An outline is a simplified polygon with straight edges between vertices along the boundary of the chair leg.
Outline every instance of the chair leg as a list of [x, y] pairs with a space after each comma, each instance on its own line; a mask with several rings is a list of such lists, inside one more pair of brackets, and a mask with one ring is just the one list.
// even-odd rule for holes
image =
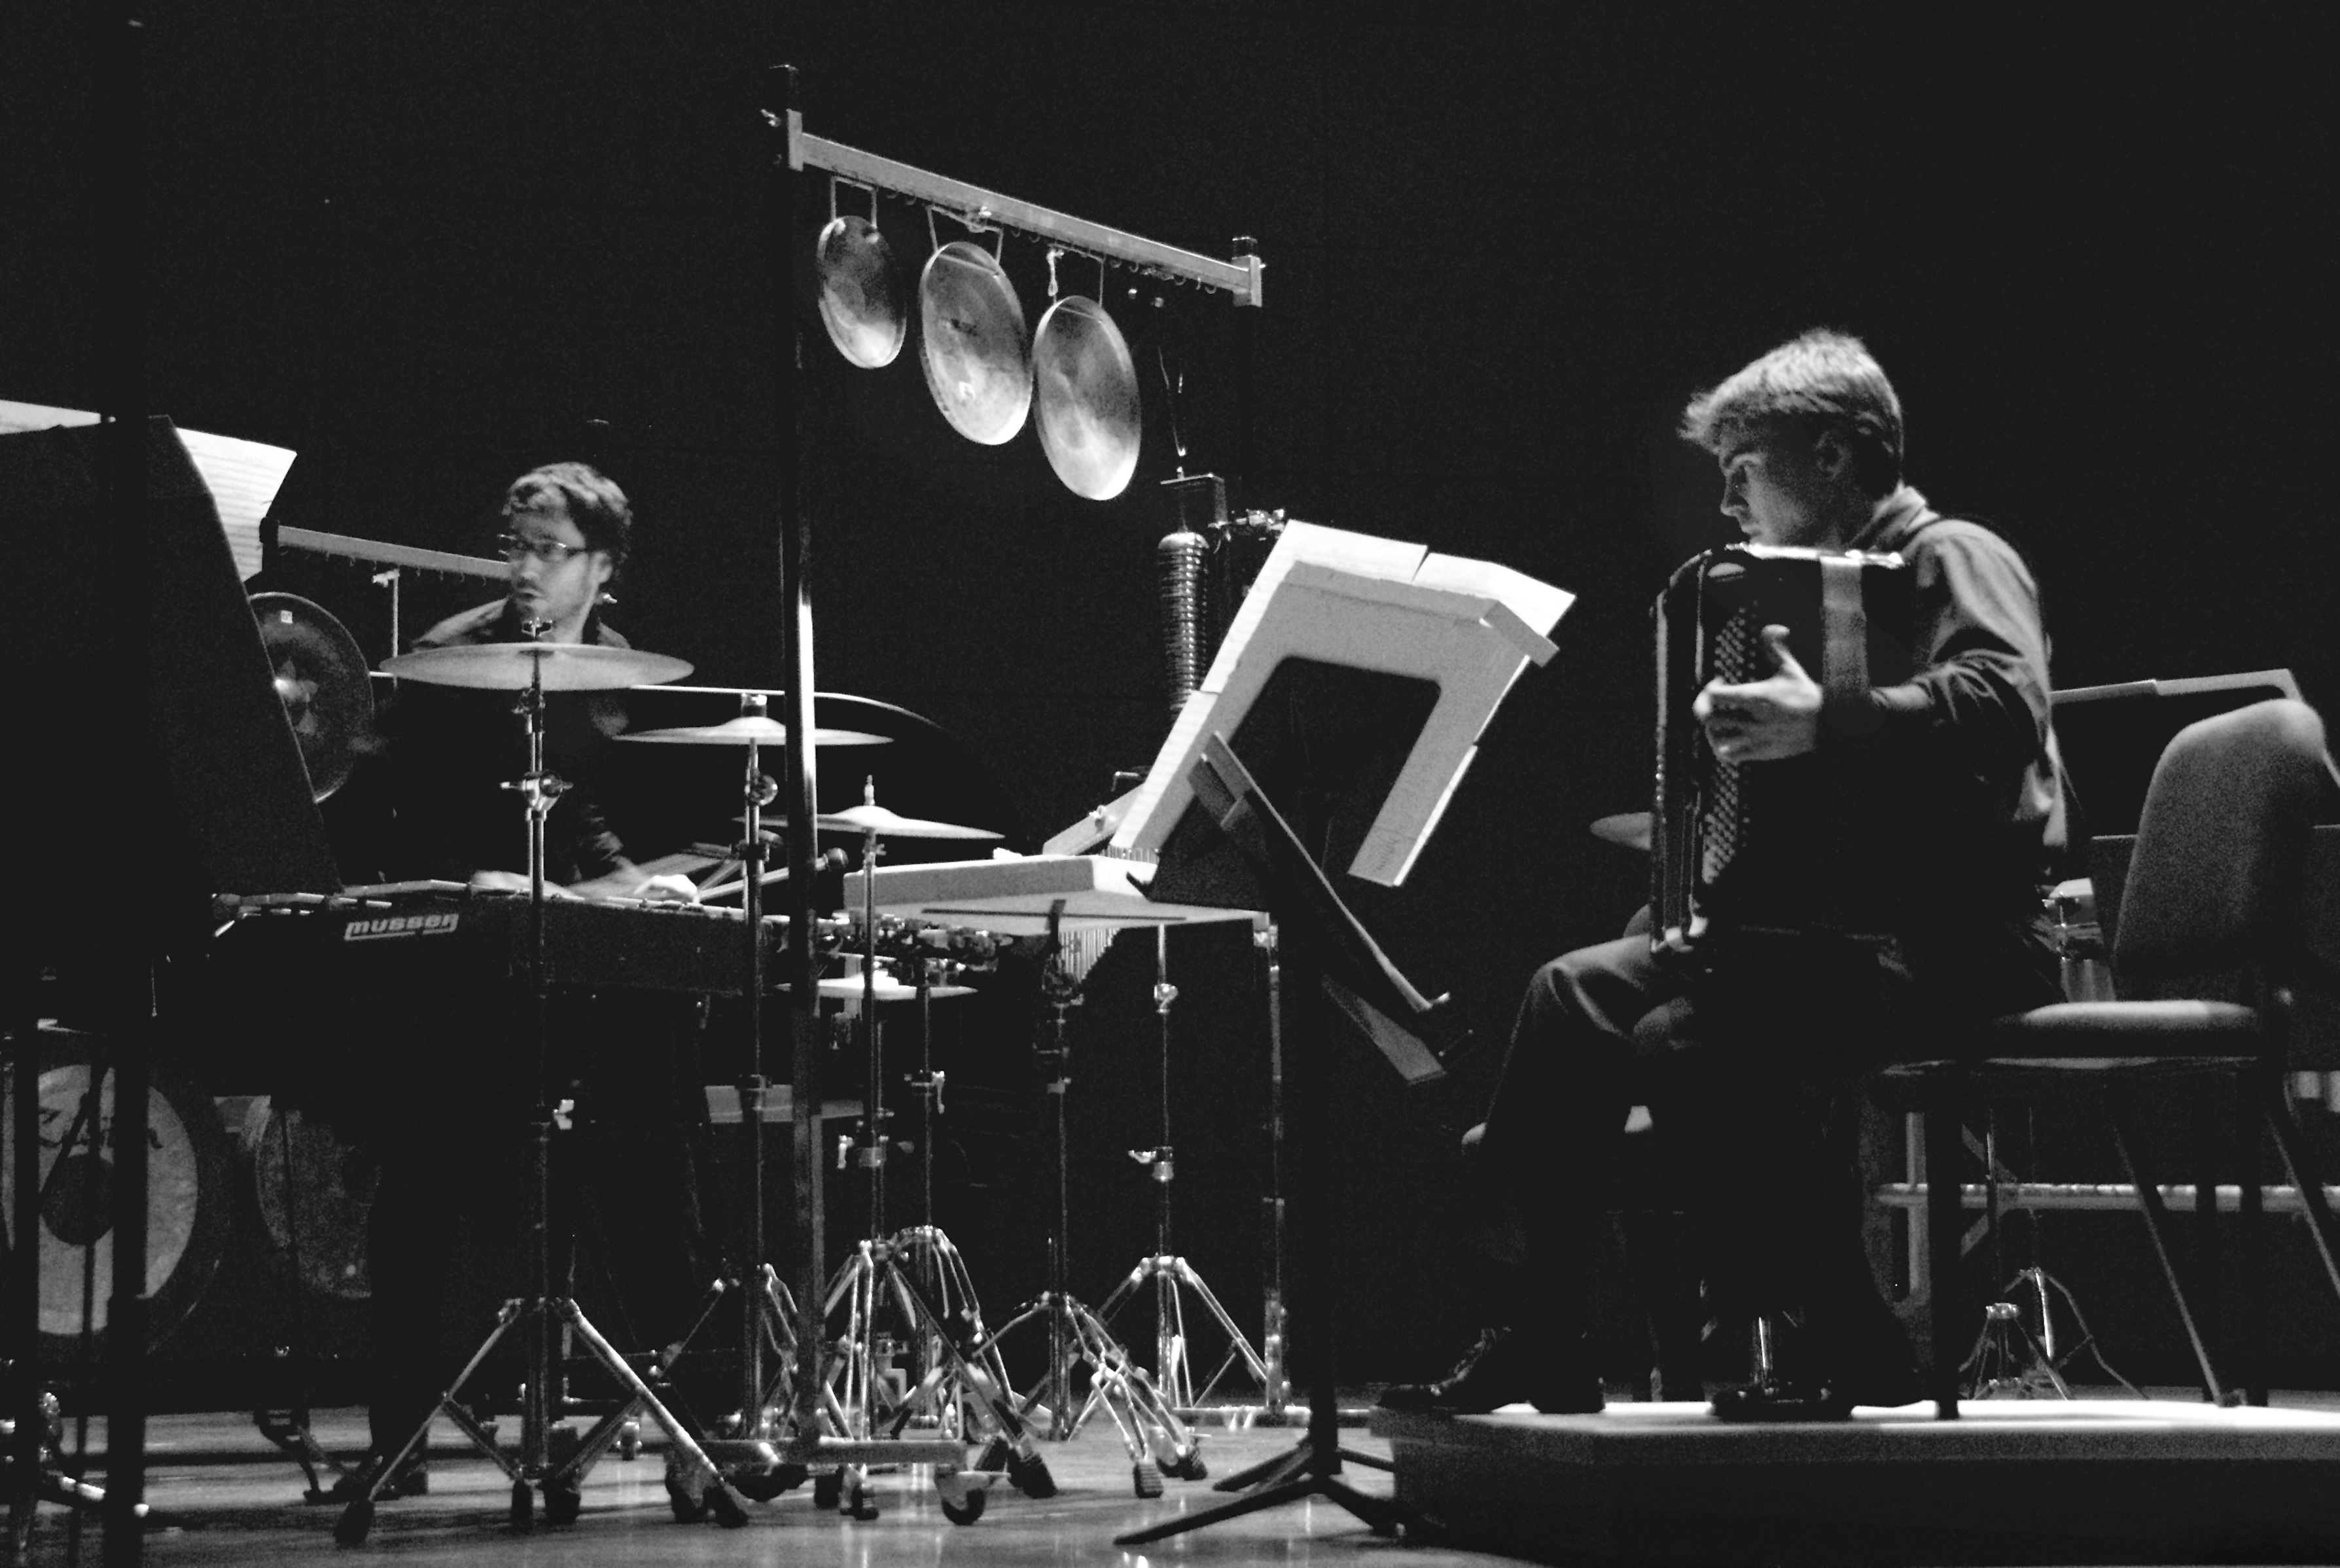
[[2320, 1174], [2295, 1136], [2288, 1103], [2281, 1093], [2280, 1079], [2264, 1071], [2252, 1074], [2255, 1095], [2266, 1124], [2275, 1136], [2287, 1178], [2300, 1193], [2323, 1267], [2336, 1295], [2340, 1295], [2340, 1222], [2336, 1222], [2326, 1198]]
[[1958, 1385], [1967, 1316], [1961, 1282], [1961, 1243], [1964, 1227], [1961, 1166], [1963, 1115], [1968, 1099], [1964, 1074], [1945, 1072], [1925, 1113], [1928, 1265], [1930, 1277], [1930, 1392], [1938, 1419], [1951, 1420], [1958, 1417]]
[[2263, 1407], [2267, 1404], [2266, 1360], [2263, 1353], [2266, 1315], [2261, 1292], [2266, 1242], [2257, 1108], [2262, 1102], [2256, 1072], [2245, 1072], [2233, 1080], [2232, 1163], [2237, 1176], [2238, 1194], [2234, 1348], [2232, 1365], [2246, 1404]]
[[[2134, 1158], [2123, 1118], [2107, 1100], [2107, 1116], [2127, 1177], [2137, 1196], [2152, 1247], [2197, 1362], [2207, 1400], [2224, 1405], [2227, 1401], [2185, 1291], [2166, 1239], [2166, 1211], [2157, 1187], [2143, 1177]], [[2210, 1199], [2216, 1204], [2215, 1189]]]

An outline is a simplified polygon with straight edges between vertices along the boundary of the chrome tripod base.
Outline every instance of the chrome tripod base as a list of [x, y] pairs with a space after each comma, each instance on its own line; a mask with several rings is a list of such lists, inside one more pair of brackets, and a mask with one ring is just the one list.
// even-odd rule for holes
[[2036, 1267], [2020, 1270], [2008, 1286], [2010, 1294], [2020, 1288], [2028, 1293], [2039, 1315], [2041, 1332], [2036, 1335], [2024, 1319], [2022, 1309], [2014, 1300], [2002, 1299], [1986, 1305], [1984, 1325], [1960, 1372], [1962, 1398], [1998, 1397], [2072, 1399], [2073, 1394], [2057, 1368], [2046, 1272]]
[[[1182, 1256], [1160, 1254], [1142, 1258], [1103, 1303], [1099, 1315], [1109, 1325], [1147, 1282], [1155, 1285], [1156, 1317], [1155, 1384], [1165, 1404], [1182, 1420], [1192, 1421], [1213, 1413], [1204, 1405], [1239, 1362], [1261, 1388], [1264, 1400], [1280, 1408], [1278, 1378], [1197, 1272]], [[1228, 1348], [1207, 1377], [1196, 1384], [1185, 1318], [1185, 1296], [1190, 1293], [1217, 1325]]]
[[[1100, 1407], [1111, 1417], [1132, 1460], [1135, 1494], [1141, 1497], [1159, 1496], [1162, 1478], [1201, 1479], [1208, 1474], [1200, 1454], [1201, 1443], [1166, 1403], [1150, 1375], [1132, 1360], [1095, 1312], [1069, 1294], [1048, 1292], [1029, 1302], [978, 1350], [994, 1354], [1001, 1342], [1026, 1323], [1041, 1323], [1049, 1332], [1049, 1366], [1016, 1406], [1023, 1414], [1045, 1413], [1051, 1440], [1068, 1441]], [[1085, 1365], [1090, 1373], [1086, 1394], [1076, 1394], [1075, 1371]]]

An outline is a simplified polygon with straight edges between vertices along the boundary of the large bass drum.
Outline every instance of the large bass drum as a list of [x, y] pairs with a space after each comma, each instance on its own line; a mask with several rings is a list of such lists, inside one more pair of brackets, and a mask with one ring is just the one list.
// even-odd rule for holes
[[[94, 1353], [103, 1355], [114, 1288], [114, 1077], [94, 1069], [90, 1059], [54, 1060], [40, 1077], [39, 1324], [44, 1356], [53, 1365], [78, 1358], [85, 1320]], [[159, 1345], [188, 1316], [218, 1267], [231, 1226], [233, 1158], [213, 1102], [157, 1072], [149, 1082], [146, 1289], [151, 1300], [148, 1345]], [[15, 1203], [13, 1080], [0, 1097], [0, 1226], [13, 1227]]]

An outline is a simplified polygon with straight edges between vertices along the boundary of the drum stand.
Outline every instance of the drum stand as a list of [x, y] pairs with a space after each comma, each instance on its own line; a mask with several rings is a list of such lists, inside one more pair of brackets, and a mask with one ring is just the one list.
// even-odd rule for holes
[[[1020, 1414], [1046, 1411], [1049, 1437], [1061, 1442], [1074, 1436], [1092, 1410], [1101, 1405], [1115, 1422], [1132, 1461], [1134, 1490], [1142, 1499], [1160, 1496], [1162, 1476], [1198, 1480], [1207, 1474], [1199, 1452], [1201, 1440], [1187, 1431], [1143, 1368], [1136, 1365], [1094, 1311], [1068, 1293], [1069, 1181], [1065, 1097], [1068, 1083], [1067, 1012], [1079, 999], [1080, 987], [1061, 961], [1061, 903], [1051, 914], [1042, 991], [1051, 1012], [1046, 1042], [1036, 1054], [1050, 1075], [1046, 1087], [1054, 1106], [1056, 1209], [1050, 1244], [1051, 1288], [1026, 1305], [978, 1349], [987, 1354], [1026, 1322], [1044, 1321], [1047, 1329], [1047, 1364], [1040, 1380], [1017, 1402]], [[1085, 1401], [1075, 1395], [1075, 1370], [1081, 1363], [1090, 1368], [1091, 1390]]]
[[[831, 1362], [822, 1369], [821, 1406], [827, 1424], [861, 1454], [816, 1480], [816, 1505], [838, 1506], [858, 1519], [876, 1518], [876, 1506], [867, 1484], [868, 1458], [933, 1463], [942, 1510], [954, 1523], [972, 1523], [984, 1511], [989, 1475], [958, 1469], [969, 1434], [964, 1421], [971, 1404], [987, 1414], [994, 1432], [985, 1458], [1004, 1464], [1013, 1485], [1036, 1499], [1055, 1494], [1055, 1483], [1014, 1403], [998, 1356], [980, 1336], [972, 1290], [956, 1250], [930, 1224], [885, 1240], [885, 1174], [889, 1150], [882, 1033], [877, 1018], [877, 924], [874, 898], [879, 832], [863, 829], [862, 993], [858, 1025], [866, 1068], [863, 1112], [857, 1135], [838, 1151], [855, 1159], [867, 1176], [868, 1238], [860, 1241], [829, 1284], [823, 1305], [824, 1322], [844, 1310], [843, 1330], [827, 1347]], [[915, 1390], [902, 1390], [891, 1361], [898, 1347], [877, 1329], [878, 1315], [890, 1307], [928, 1358]], [[903, 1265], [914, 1255], [935, 1269], [944, 1285], [931, 1301]], [[955, 1335], [948, 1325], [953, 1293], [960, 1302], [959, 1316], [975, 1324], [973, 1335]], [[935, 1430], [930, 1440], [900, 1435], [923, 1409]], [[921, 960], [921, 1008], [930, 1003], [930, 983]], [[864, 804], [874, 807], [874, 785], [865, 785]]]
[[[1155, 1384], [1167, 1405], [1179, 1417], [1192, 1421], [1204, 1413], [1200, 1406], [1240, 1358], [1267, 1396], [1273, 1390], [1270, 1369], [1196, 1271], [1172, 1250], [1171, 1185], [1175, 1178], [1170, 1105], [1171, 1010], [1179, 990], [1167, 981], [1166, 926], [1155, 931], [1156, 978], [1152, 993], [1159, 1023], [1161, 1142], [1153, 1149], [1129, 1151], [1130, 1158], [1147, 1168], [1156, 1190], [1156, 1245], [1153, 1255], [1143, 1258], [1101, 1305], [1100, 1316], [1110, 1324], [1122, 1305], [1149, 1279], [1155, 1286], [1156, 1340]], [[1229, 1346], [1225, 1356], [1199, 1389], [1193, 1381], [1181, 1291], [1190, 1291], [1218, 1324]], [[1202, 1468], [1198, 1457], [1194, 1466], [1197, 1479]], [[1100, 1396], [1092, 1389], [1092, 1404]]]
[[[530, 680], [519, 708], [528, 739], [529, 769], [521, 779], [504, 786], [522, 796], [528, 824], [530, 1020], [533, 1047], [526, 1226], [528, 1294], [505, 1302], [490, 1334], [403, 1444], [371, 1466], [362, 1494], [349, 1503], [333, 1529], [337, 1543], [357, 1545], [371, 1531], [378, 1494], [423, 1445], [431, 1420], [441, 1414], [511, 1480], [510, 1523], [517, 1532], [533, 1529], [532, 1490], [540, 1489], [549, 1522], [571, 1523], [581, 1506], [581, 1479], [638, 1409], [657, 1423], [671, 1444], [668, 1484], [679, 1514], [700, 1499], [727, 1527], [745, 1524], [746, 1513], [712, 1460], [623, 1357], [588, 1321], [573, 1299], [551, 1295], [550, 1230], [550, 1144], [555, 1117], [546, 1087], [549, 1052], [548, 991], [544, 958], [545, 821], [566, 784], [545, 769], [545, 713], [542, 660], [531, 658]], [[552, 1428], [555, 1324], [580, 1342], [630, 1397], [580, 1439]], [[525, 1370], [520, 1454], [507, 1457], [490, 1431], [456, 1398], [504, 1337], [517, 1326], [521, 1331]], [[544, 625], [530, 621], [525, 628], [531, 640], [541, 639]]]

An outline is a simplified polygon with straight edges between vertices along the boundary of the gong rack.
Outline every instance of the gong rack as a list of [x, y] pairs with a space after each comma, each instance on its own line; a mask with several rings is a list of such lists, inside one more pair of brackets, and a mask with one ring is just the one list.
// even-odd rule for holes
[[[796, 300], [810, 261], [794, 239], [801, 175], [812, 170], [1045, 243], [1108, 259], [1141, 272], [1229, 293], [1238, 306], [1261, 306], [1264, 263], [1249, 241], [1239, 241], [1234, 260], [1222, 261], [1137, 236], [806, 133], [797, 69], [782, 64], [769, 71], [763, 124], [786, 144], [769, 165], [768, 215], [778, 293], [774, 316], [783, 325], [771, 344], [779, 448], [778, 523], [785, 721], [798, 742], [786, 749], [778, 809], [788, 817], [785, 861], [792, 873], [783, 889], [783, 913], [789, 915], [789, 966], [798, 974], [816, 972], [814, 886], [818, 859], [812, 827], [818, 813], [813, 692], [813, 610], [808, 580], [815, 527], [802, 497], [802, 379]], [[799, 1271], [798, 1344], [809, 1346], [823, 1343], [824, 1256], [823, 1166], [818, 1156], [821, 1053], [813, 987], [798, 986], [792, 994], [795, 1231]], [[799, 1376], [792, 1384], [790, 1457], [807, 1462], [851, 1461], [860, 1445], [820, 1437], [819, 1376]]]
[[976, 186], [806, 133], [798, 111], [788, 112], [789, 167], [817, 169], [870, 189], [886, 192], [948, 213], [969, 227], [1006, 229], [1071, 250], [1107, 259], [1152, 276], [1186, 282], [1230, 293], [1237, 306], [1260, 307], [1264, 262], [1250, 250], [1223, 262]]

